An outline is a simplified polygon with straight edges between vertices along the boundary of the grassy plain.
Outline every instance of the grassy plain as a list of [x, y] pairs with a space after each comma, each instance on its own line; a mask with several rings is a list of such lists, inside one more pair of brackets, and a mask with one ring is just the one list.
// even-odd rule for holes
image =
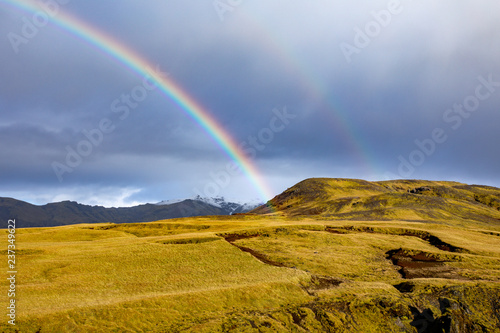
[[[5, 319], [0, 328], [6, 332], [136, 332], [218, 332], [222, 331], [249, 332], [295, 332], [339, 330], [385, 332], [398, 329], [412, 333], [414, 319], [409, 307], [433, 308], [436, 315], [441, 313], [433, 298], [419, 297], [433, 288], [442, 292], [456, 288], [476, 288], [477, 292], [498, 293], [500, 278], [500, 238], [493, 229], [453, 227], [441, 224], [397, 221], [368, 222], [291, 219], [285, 217], [236, 216], [180, 219], [137, 224], [99, 224], [17, 230], [17, 325], [11, 328]], [[453, 274], [445, 278], [403, 279], [396, 266], [387, 257], [388, 250], [401, 249], [413, 251], [444, 261]], [[446, 243], [460, 248], [460, 252], [445, 251], [416, 236], [409, 234], [433, 234]], [[480, 318], [476, 320], [493, 332], [499, 320]], [[394, 286], [410, 281], [412, 292], [402, 292]], [[268, 259], [267, 263], [255, 258], [255, 253]], [[6, 293], [2, 293], [1, 302], [7, 305]], [[7, 289], [7, 282], [3, 280], [0, 288]], [[471, 302], [464, 293], [464, 304]], [[393, 314], [387, 318], [386, 310]]]

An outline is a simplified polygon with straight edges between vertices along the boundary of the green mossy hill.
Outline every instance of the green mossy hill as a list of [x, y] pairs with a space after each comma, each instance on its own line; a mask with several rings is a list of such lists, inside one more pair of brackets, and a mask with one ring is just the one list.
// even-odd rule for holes
[[374, 182], [352, 179], [311, 178], [303, 181], [288, 189], [274, 198], [266, 205], [256, 209], [251, 213], [291, 216], [315, 216], [346, 220], [387, 220], [438, 221], [442, 222], [452, 220], [458, 222], [464, 221], [500, 225], [500, 188], [441, 181], [401, 180]]

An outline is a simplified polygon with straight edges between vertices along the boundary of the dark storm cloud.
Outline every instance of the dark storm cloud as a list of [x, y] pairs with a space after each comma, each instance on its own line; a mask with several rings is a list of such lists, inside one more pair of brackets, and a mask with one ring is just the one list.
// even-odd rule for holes
[[[142, 2], [130, 0], [117, 3], [110, 1], [70, 3], [62, 8], [115, 38], [145, 57], [153, 66], [157, 65], [210, 112], [238, 143], [252, 149], [251, 157], [276, 193], [306, 177], [320, 176], [383, 179], [389, 174], [411, 178], [448, 179], [500, 186], [498, 171], [500, 167], [497, 125], [500, 119], [500, 87], [493, 85], [491, 94], [466, 116], [446, 112], [475, 94], [481, 79], [500, 82], [500, 39], [495, 1], [476, 3], [396, 1], [398, 11], [382, 22], [393, 1], [364, 1], [353, 4], [337, 1], [295, 2], [245, 2], [225, 14], [222, 22], [212, 2], [160, 1]], [[192, 119], [158, 90], [153, 91], [123, 119], [112, 108], [112, 103], [142, 83], [143, 79], [92, 46], [50, 24], [46, 26], [15, 54], [6, 36], [11, 32], [20, 32], [24, 18], [32, 15], [1, 4], [0, 9], [0, 76], [0, 153], [1, 195], [10, 195], [39, 203], [59, 199], [116, 205], [192, 196], [224, 168], [229, 159]], [[83, 132], [97, 129], [104, 118], [114, 127], [92, 146], [92, 152], [59, 181], [52, 162], [65, 164], [69, 147], [76, 150], [82, 140], [89, 140]], [[257, 197], [255, 190], [241, 174], [232, 178], [230, 184], [220, 189], [220, 194], [245, 199]], [[295, 116], [279, 131], [269, 132], [275, 109], [285, 109]], [[429, 146], [435, 128], [442, 128], [447, 140]], [[410, 165], [412, 172], [399, 173], [402, 158], [422, 165]], [[358, 36], [369, 25], [380, 27], [370, 36]], [[357, 48], [357, 52], [347, 56], [341, 47], [345, 43]], [[433, 153], [424, 154], [416, 142], [427, 143]]]

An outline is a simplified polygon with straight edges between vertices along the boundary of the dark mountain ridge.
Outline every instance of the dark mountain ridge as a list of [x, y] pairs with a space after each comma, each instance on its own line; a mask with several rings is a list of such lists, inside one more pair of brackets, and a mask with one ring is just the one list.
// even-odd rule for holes
[[112, 208], [107, 208], [100, 206], [83, 205], [72, 201], [66, 201], [39, 206], [11, 198], [0, 198], [0, 221], [7, 221], [15, 218], [17, 227], [45, 227], [84, 223], [98, 223], [107, 222], [120, 223], [147, 222], [174, 218], [213, 215], [227, 215], [244, 212], [254, 207], [231, 202], [227, 202], [219, 198], [212, 203], [200, 198], [189, 199], [169, 204], [146, 204], [132, 207]]

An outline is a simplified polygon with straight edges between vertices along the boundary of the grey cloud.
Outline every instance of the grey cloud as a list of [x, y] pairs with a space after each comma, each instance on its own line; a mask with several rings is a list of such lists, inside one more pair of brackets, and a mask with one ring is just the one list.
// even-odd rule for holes
[[[386, 9], [389, 1], [362, 1], [355, 4], [324, 0], [312, 2], [262, 1], [246, 2], [235, 8], [222, 23], [210, 2], [162, 1], [143, 2], [128, 0], [117, 4], [111, 1], [71, 3], [64, 9], [115, 37], [165, 71], [208, 111], [241, 144], [268, 126], [274, 108], [286, 107], [298, 117], [281, 131], [252, 160], [277, 192], [306, 177], [320, 176], [383, 179], [386, 172], [397, 173], [400, 155], [406, 158], [417, 148], [414, 141], [429, 138], [434, 128], [441, 127], [447, 130], [448, 139], [412, 173], [411, 177], [432, 179], [445, 178], [499, 185], [498, 122], [500, 103], [500, 88], [454, 131], [442, 118], [445, 111], [474, 92], [480, 76], [492, 75], [500, 82], [500, 42], [495, 0], [472, 4], [448, 0], [439, 2], [401, 0], [403, 10], [348, 63], [340, 47], [341, 43], [354, 43], [355, 27], [361, 28], [374, 19], [372, 12]], [[48, 25], [16, 55], [6, 39], [1, 40], [0, 67], [0, 149], [3, 190], [31, 200], [52, 200], [60, 193], [83, 200], [72, 188], [82, 188], [82, 193], [98, 192], [108, 204], [114, 194], [122, 202], [144, 202], [188, 196], [211, 181], [211, 173], [223, 169], [229, 159], [208, 135], [177, 105], [158, 91], [153, 92], [123, 121], [111, 109], [111, 103], [141, 82], [141, 78], [93, 47], [52, 25]], [[85, 138], [81, 131], [94, 129], [103, 118], [109, 118], [116, 126], [81, 164], [59, 184], [50, 166], [53, 161], [64, 161], [67, 145], [74, 147]], [[19, 29], [23, 13], [1, 4], [0, 36]], [[220, 193], [252, 199], [257, 193], [240, 174]]]

